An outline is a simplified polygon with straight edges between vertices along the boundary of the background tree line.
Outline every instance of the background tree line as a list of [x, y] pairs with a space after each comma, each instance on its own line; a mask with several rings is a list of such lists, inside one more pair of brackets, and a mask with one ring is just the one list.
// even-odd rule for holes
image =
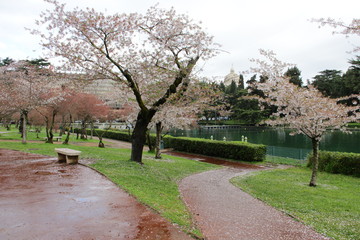
[[[251, 98], [251, 95], [256, 95], [264, 98], [264, 93], [256, 87], [256, 83], [263, 83], [268, 79], [261, 75], [258, 77], [254, 75], [246, 81], [246, 87], [244, 83], [244, 76], [240, 75], [237, 82], [233, 81], [226, 87], [223, 82], [219, 83], [218, 86], [224, 96], [225, 105], [230, 113], [228, 119], [234, 120], [238, 123], [249, 125], [259, 124], [263, 120], [268, 118], [272, 113], [276, 112], [276, 107], [272, 106], [266, 106], [262, 109], [259, 107], [258, 100]], [[312, 85], [316, 87], [324, 96], [332, 98], [340, 98], [360, 93], [360, 56], [356, 56], [356, 58], [349, 61], [350, 65], [347, 71], [343, 73], [339, 70], [326, 70], [319, 72], [319, 74], [313, 77]], [[290, 82], [301, 87], [307, 87], [310, 83], [309, 79], [306, 85], [304, 83], [301, 76], [301, 71], [296, 66], [294, 67], [288, 68], [284, 75], [290, 79]], [[350, 97], [346, 100], [348, 105], [359, 105], [359, 100], [354, 97]], [[213, 112], [212, 116], [217, 116]]]

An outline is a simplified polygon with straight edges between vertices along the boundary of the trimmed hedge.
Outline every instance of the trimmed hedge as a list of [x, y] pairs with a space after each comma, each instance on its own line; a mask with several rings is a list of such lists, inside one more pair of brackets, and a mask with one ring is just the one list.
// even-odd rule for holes
[[[321, 171], [338, 174], [350, 175], [360, 177], [360, 154], [356, 153], [331, 152], [327, 151], [319, 151], [319, 171]], [[308, 167], [312, 167], [312, 158], [309, 154], [308, 161]]]
[[[99, 132], [99, 134], [103, 133], [102, 137], [116, 140], [131, 142], [131, 135], [129, 135], [128, 131], [111, 130], [107, 130], [95, 129], [93, 132], [94, 137], [95, 135], [96, 137]], [[76, 128], [75, 130], [74, 128], [74, 133], [80, 133], [81, 131], [81, 129]], [[87, 133], [87, 135], [89, 135], [91, 134], [91, 130], [90, 129], [86, 129]]]
[[[226, 158], [237, 160], [246, 161], [264, 161], [266, 154], [266, 146], [264, 145], [235, 141], [227, 142], [223, 141], [211, 140], [196, 138], [179, 137], [165, 136], [163, 140], [166, 148], [173, 148], [174, 150], [217, 157]], [[124, 141], [131, 141], [131, 136], [129, 136], [128, 132], [115, 130], [117, 131], [107, 130], [103, 135], [104, 138], [108, 138], [113, 139]], [[153, 144], [155, 144], [155, 134], [150, 134], [150, 138]], [[104, 132], [104, 130], [97, 129], [93, 133], [96, 137], [97, 133]], [[90, 130], [87, 130], [88, 135], [90, 134]]]
[[266, 150], [266, 146], [264, 145], [254, 144], [242, 142], [227, 142], [223, 141], [211, 140], [197, 138], [179, 137], [174, 137], [168, 136], [164, 138], [165, 146], [180, 151], [199, 154], [218, 157], [244, 161], [261, 161], [265, 160]]

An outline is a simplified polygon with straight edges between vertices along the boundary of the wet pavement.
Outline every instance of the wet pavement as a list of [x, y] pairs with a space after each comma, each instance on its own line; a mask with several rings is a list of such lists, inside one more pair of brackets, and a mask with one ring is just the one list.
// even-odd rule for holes
[[192, 239], [176, 227], [148, 208], [141, 204], [102, 175], [87, 167], [80, 165], [69, 165], [57, 163], [57, 159], [41, 155], [25, 153], [12, 150], [0, 149], [0, 239], [130, 239], [158, 239], [175, 240]]
[[166, 151], [166, 154], [174, 156], [177, 156], [194, 160], [223, 166], [228, 167], [240, 169], [246, 169], [261, 170], [266, 169], [262, 166], [260, 166], [252, 164], [243, 163], [241, 162], [229, 161], [218, 158], [208, 156], [193, 154], [181, 152], [171, 151]]
[[237, 240], [241, 239], [248, 240], [309, 240], [328, 239], [306, 226], [287, 215], [267, 205], [244, 192], [230, 183], [230, 179], [242, 175], [266, 168], [262, 167], [243, 163], [229, 162], [214, 158], [203, 156], [173, 152], [169, 154], [226, 166], [225, 168], [192, 175], [180, 181], [180, 191], [183, 199], [192, 213], [197, 225], [201, 230], [206, 240]]

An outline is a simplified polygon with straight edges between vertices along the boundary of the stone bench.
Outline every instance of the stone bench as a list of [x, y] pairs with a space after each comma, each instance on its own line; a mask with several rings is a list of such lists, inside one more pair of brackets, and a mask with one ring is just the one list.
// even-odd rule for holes
[[57, 136], [59, 137], [53, 137], [53, 140], [54, 138], [57, 142], [58, 141], [62, 139], [62, 136]]
[[67, 148], [55, 148], [55, 150], [58, 154], [58, 161], [61, 162], [65, 162], [68, 164], [77, 164], [78, 162], [79, 156], [81, 153], [81, 151], [79, 151]]
[[[58, 141], [57, 142], [62, 139], [62, 136], [54, 136], [53, 139], [54, 140]], [[46, 141], [49, 139], [46, 137], [42, 138]]]

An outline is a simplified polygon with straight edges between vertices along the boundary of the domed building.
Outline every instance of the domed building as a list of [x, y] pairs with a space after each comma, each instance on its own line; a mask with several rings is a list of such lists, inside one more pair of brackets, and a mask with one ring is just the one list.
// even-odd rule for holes
[[224, 80], [224, 84], [225, 86], [229, 86], [233, 80], [236, 83], [238, 83], [239, 79], [240, 76], [237, 74], [235, 72], [233, 68], [232, 67], [229, 74], [225, 76]]

